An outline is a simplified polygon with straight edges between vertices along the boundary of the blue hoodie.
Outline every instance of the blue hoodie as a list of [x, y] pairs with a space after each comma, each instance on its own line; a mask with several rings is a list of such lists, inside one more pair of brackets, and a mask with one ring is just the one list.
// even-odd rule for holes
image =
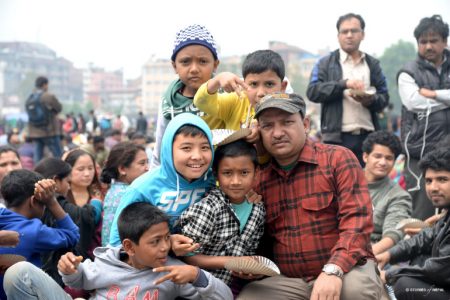
[[173, 156], [173, 143], [177, 130], [184, 125], [193, 125], [201, 129], [206, 135], [210, 143], [211, 151], [213, 151], [212, 138], [212, 134], [207, 124], [199, 117], [190, 113], [181, 113], [171, 120], [164, 134], [162, 141], [161, 162], [161, 166], [154, 169], [144, 174], [135, 180], [127, 189], [123, 197], [115, 214], [114, 220], [112, 224], [109, 243], [114, 246], [120, 245], [120, 240], [117, 225], [118, 218], [122, 210], [129, 205], [136, 202], [148, 202], [158, 207], [162, 210], [167, 213], [170, 218], [170, 226], [173, 232], [175, 222], [186, 208], [202, 199], [206, 191], [213, 187], [215, 182], [211, 169], [212, 159], [208, 171], [195, 181], [189, 182], [179, 175], [174, 167]]

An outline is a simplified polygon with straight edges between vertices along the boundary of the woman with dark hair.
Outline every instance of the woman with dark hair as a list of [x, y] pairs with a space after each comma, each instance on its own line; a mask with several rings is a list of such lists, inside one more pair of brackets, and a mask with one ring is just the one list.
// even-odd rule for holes
[[139, 176], [148, 171], [149, 168], [147, 155], [143, 146], [133, 144], [132, 142], [121, 142], [113, 147], [110, 152], [101, 175], [101, 181], [107, 184], [111, 184], [104, 200], [104, 210], [102, 232], [102, 245], [106, 246], [109, 241], [110, 230], [114, 217], [116, 211], [122, 197], [127, 187]]
[[[93, 261], [93, 250], [97, 247], [101, 245], [101, 223], [102, 203], [103, 195], [97, 174], [95, 160], [91, 154], [80, 149], [75, 149], [70, 151], [65, 155], [64, 160], [72, 167], [70, 185], [70, 189], [67, 195], [67, 200], [71, 203], [83, 208], [89, 204], [94, 207], [93, 213], [84, 212], [78, 216], [78, 220], [73, 221], [79, 226], [80, 232], [80, 240], [75, 249], [77, 255], [81, 255], [84, 259], [89, 258]], [[74, 289], [66, 287], [66, 291], [73, 297], [86, 297], [86, 294]]]

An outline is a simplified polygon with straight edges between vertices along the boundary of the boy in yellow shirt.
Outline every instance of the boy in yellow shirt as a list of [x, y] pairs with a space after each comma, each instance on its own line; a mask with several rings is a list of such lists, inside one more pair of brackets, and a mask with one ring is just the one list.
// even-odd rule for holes
[[[287, 81], [284, 80], [285, 76], [285, 65], [280, 55], [272, 50], [258, 50], [248, 55], [243, 63], [242, 70], [244, 81], [233, 73], [227, 72], [220, 73], [200, 86], [194, 97], [194, 105], [199, 109], [209, 115], [225, 121], [225, 129], [230, 129], [237, 130], [248, 125], [254, 115], [254, 105], [262, 98], [268, 94], [276, 92], [285, 92]], [[222, 88], [226, 93], [218, 93], [219, 88]], [[255, 135], [254, 131], [251, 136]]]

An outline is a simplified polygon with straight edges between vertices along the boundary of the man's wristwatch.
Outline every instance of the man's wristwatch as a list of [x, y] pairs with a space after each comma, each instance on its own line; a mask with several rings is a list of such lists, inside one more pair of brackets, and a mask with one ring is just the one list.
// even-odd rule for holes
[[325, 264], [322, 270], [325, 274], [330, 275], [334, 275], [342, 279], [344, 274], [343, 273], [342, 269], [338, 266], [334, 264]]

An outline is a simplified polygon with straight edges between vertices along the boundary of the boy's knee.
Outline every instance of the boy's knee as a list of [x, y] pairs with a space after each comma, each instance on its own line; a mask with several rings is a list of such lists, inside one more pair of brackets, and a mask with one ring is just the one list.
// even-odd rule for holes
[[26, 275], [32, 273], [30, 272], [35, 272], [36, 267], [30, 263], [25, 261], [23, 261], [15, 264], [8, 268], [5, 274], [4, 275], [4, 289], [6, 290], [8, 286], [15, 285], [17, 281], [23, 281]]

